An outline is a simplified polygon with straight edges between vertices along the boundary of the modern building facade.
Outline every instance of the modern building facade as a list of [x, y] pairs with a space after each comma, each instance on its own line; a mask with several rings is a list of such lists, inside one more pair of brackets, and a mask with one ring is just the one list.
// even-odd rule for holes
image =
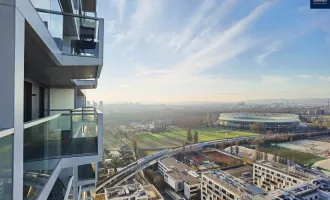
[[202, 174], [201, 193], [201, 198], [199, 199], [206, 200], [215, 200], [219, 199], [232, 200], [241, 200], [250, 199], [254, 196], [259, 195], [266, 195], [265, 191], [251, 184], [247, 183], [240, 179], [230, 175], [220, 170], [216, 171], [207, 172]]
[[97, 180], [97, 164], [102, 158], [102, 142], [103, 114], [92, 107], [85, 107], [86, 100], [85, 89], [95, 89], [103, 66], [103, 36], [104, 24], [103, 19], [97, 18], [96, 7], [96, 0], [4, 0], [0, 0], [0, 60], [0, 79], [2, 96], [0, 106], [0, 154], [2, 158], [0, 165], [0, 200], [44, 199], [88, 199], [92, 198]]
[[161, 174], [164, 175], [164, 180], [173, 190], [177, 192], [182, 192], [182, 190], [184, 194], [187, 199], [199, 199], [200, 195], [200, 183], [199, 176], [194, 170], [182, 163], [171, 157], [169, 157], [158, 161], [158, 169]]
[[255, 123], [263, 123], [264, 127], [264, 130], [272, 130], [276, 131], [281, 130], [295, 130], [296, 128], [299, 124], [300, 123], [299, 116], [294, 114], [272, 113], [221, 113], [219, 119], [219, 124], [222, 126], [241, 129], [250, 129], [251, 125]]
[[317, 173], [317, 171], [302, 168], [300, 169], [296, 168], [293, 164], [293, 166], [284, 165], [276, 162], [268, 161], [258, 161], [253, 164], [253, 180], [254, 184], [266, 191], [273, 191], [277, 189], [283, 189], [295, 186], [304, 183], [308, 182], [310, 180], [322, 177], [322, 174]]

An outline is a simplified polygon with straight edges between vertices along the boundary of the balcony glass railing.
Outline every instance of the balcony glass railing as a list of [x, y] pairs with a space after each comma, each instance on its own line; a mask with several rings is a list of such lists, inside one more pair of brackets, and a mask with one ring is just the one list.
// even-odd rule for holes
[[[93, 155], [98, 155], [98, 121], [97, 112], [88, 108], [88, 112], [82, 112], [83, 109], [79, 112], [75, 110], [71, 111], [50, 111], [51, 114], [60, 112], [63, 114], [57, 114], [30, 122], [24, 125], [24, 199], [36, 199], [48, 181], [52, 173], [55, 169], [60, 161], [60, 159], [65, 157]], [[77, 116], [80, 120], [76, 120]]]
[[12, 186], [12, 182], [13, 158], [13, 148], [12, 150], [13, 144], [13, 129], [9, 129], [11, 130], [0, 130], [0, 153], [1, 157], [0, 168], [0, 200], [11, 199], [12, 199], [12, 191], [13, 193]]
[[68, 14], [60, 12], [42, 9], [37, 9], [40, 17], [50, 33], [62, 54], [69, 55], [89, 56], [98, 57], [99, 47], [99, 19], [94, 17], [72, 14]]
[[78, 166], [78, 181], [82, 181], [87, 180], [96, 179], [95, 172], [95, 163], [91, 163], [91, 164], [82, 165]]

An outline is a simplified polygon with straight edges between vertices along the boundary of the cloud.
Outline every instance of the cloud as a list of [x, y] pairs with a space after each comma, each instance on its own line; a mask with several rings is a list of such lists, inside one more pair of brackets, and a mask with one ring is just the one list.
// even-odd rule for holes
[[277, 76], [269, 75], [262, 75], [261, 78], [262, 82], [266, 84], [281, 83], [282, 83], [286, 82], [290, 80], [288, 77]]
[[298, 78], [307, 79], [315, 78], [316, 76], [315, 75], [305, 74], [304, 74], [297, 75]]
[[107, 20], [105, 24], [105, 32], [108, 33], [114, 33], [116, 30], [116, 21], [114, 20]]
[[116, 4], [119, 16], [119, 22], [120, 24], [123, 20], [125, 10], [126, 0], [113, 0], [113, 3]]
[[[139, 76], [144, 76], [152, 75], [152, 77], [146, 77], [145, 80], [165, 83], [177, 83], [190, 82], [191, 80], [202, 81], [209, 81], [209, 77], [200, 74], [205, 70], [220, 64], [246, 51], [260, 42], [256, 39], [248, 37], [246, 30], [273, 4], [270, 2], [266, 2], [256, 8], [248, 15], [221, 32], [210, 35], [211, 38], [205, 38], [205, 40], [212, 40], [212, 43], [203, 41], [196, 50], [187, 54], [180, 60], [174, 64], [166, 67], [161, 70], [151, 71], [147, 73], [139, 73]], [[189, 77], [187, 78], [181, 78], [183, 77]]]
[[269, 44], [266, 48], [265, 52], [259, 55], [255, 58], [255, 61], [259, 64], [264, 64], [264, 60], [270, 55], [276, 52], [280, 49], [283, 44], [284, 43], [280, 40], [277, 40]]

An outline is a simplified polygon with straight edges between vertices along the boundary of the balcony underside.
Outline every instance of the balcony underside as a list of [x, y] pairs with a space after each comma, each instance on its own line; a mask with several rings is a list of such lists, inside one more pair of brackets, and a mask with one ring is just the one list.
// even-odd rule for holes
[[[27, 30], [25, 40], [25, 77], [32, 78], [30, 79], [36, 80], [40, 83], [52, 87], [70, 87], [75, 86], [71, 80], [72, 79], [87, 79], [96, 78], [98, 69], [98, 65], [66, 66], [60, 66], [51, 59], [45, 50], [40, 43], [31, 35], [30, 31]], [[90, 85], [84, 85], [85, 87], [83, 89], [95, 88], [96, 84]], [[68, 56], [73, 58], [71, 59], [84, 59], [85, 57], [77, 56]], [[85, 58], [86, 59], [94, 59], [92, 58]]]

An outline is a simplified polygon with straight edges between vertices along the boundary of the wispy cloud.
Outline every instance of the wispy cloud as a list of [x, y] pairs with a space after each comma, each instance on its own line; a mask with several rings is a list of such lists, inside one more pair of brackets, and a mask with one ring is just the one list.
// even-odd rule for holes
[[[191, 52], [178, 62], [165, 68], [162, 70], [152, 71], [146, 75], [152, 74], [154, 77], [147, 77], [148, 81], [153, 80], [159, 82], [164, 79], [164, 82], [180, 83], [193, 79], [197, 81], [203, 80], [204, 81], [210, 77], [204, 77], [200, 73], [209, 68], [213, 67], [242, 53], [256, 45], [259, 42], [247, 36], [246, 31], [272, 4], [271, 2], [266, 2], [256, 8], [248, 15], [221, 32], [210, 35], [211, 38], [205, 38], [205, 40], [212, 40], [212, 43], [202, 42], [197, 51]], [[187, 79], [182, 79], [183, 76], [190, 78]], [[209, 6], [204, 6], [204, 10]], [[183, 30], [183, 35], [185, 31]]]
[[118, 12], [119, 16], [119, 22], [120, 24], [123, 20], [124, 15], [125, 11], [126, 0], [113, 0], [113, 2], [117, 7]]
[[309, 79], [317, 77], [315, 75], [305, 74], [300, 74], [296, 76], [296, 77], [304, 79]]
[[264, 64], [264, 61], [267, 57], [276, 52], [280, 49], [283, 44], [284, 43], [280, 40], [277, 40], [271, 43], [266, 47], [265, 52], [259, 55], [255, 58], [255, 61], [259, 64]]
[[288, 77], [279, 76], [267, 75], [262, 75], [261, 78], [262, 82], [267, 84], [272, 83], [270, 84], [277, 83], [282, 83], [286, 82], [290, 80]]

